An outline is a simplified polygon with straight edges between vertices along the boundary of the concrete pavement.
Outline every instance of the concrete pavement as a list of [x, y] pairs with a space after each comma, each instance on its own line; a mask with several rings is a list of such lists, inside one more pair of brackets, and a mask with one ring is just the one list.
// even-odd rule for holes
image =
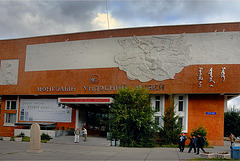
[[[187, 147], [184, 152], [179, 152], [179, 149], [175, 148], [133, 148], [113, 147], [108, 145], [111, 143], [104, 138], [88, 137], [87, 143], [82, 140], [81, 139], [80, 143], [73, 143], [74, 136], [66, 136], [62, 137], [56, 138], [47, 143], [42, 143], [41, 146], [43, 153], [39, 154], [28, 153], [26, 152], [29, 147], [29, 142], [0, 141], [0, 161], [11, 160], [46, 160], [78, 160], [115, 161], [119, 160], [144, 161], [151, 161], [158, 160], [165, 161], [190, 160], [194, 158], [199, 158], [199, 156], [193, 153], [187, 153], [188, 149]], [[217, 146], [213, 148], [204, 149], [208, 152], [230, 152], [230, 146], [229, 142], [225, 142], [225, 146]]]

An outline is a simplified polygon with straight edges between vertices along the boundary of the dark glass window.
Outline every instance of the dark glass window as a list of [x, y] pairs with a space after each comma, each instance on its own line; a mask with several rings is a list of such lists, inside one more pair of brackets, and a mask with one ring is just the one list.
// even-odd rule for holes
[[183, 96], [179, 96], [178, 109], [178, 111], [184, 111], [183, 100]]
[[155, 121], [156, 125], [159, 125], [160, 118], [159, 117], [155, 117]]
[[10, 109], [10, 101], [7, 101], [7, 105], [6, 109]]
[[16, 123], [16, 114], [14, 113], [6, 113], [6, 115], [5, 122], [8, 123]]
[[183, 101], [179, 101], [179, 111], [183, 111]]
[[178, 122], [182, 128], [183, 126], [183, 118], [181, 117], [179, 119], [178, 117]]
[[6, 109], [9, 110], [16, 110], [16, 101], [11, 101], [13, 100], [9, 101], [6, 101]]
[[12, 110], [16, 110], [16, 101], [11, 101], [11, 108]]
[[160, 96], [156, 96], [155, 99], [155, 108], [156, 112], [159, 112], [160, 110]]
[[156, 101], [155, 104], [155, 109], [156, 111], [160, 111], [160, 101]]

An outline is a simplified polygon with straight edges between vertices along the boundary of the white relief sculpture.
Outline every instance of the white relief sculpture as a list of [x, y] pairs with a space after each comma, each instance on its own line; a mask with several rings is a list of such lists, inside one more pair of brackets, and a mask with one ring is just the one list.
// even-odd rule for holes
[[15, 60], [15, 59], [13, 60], [2, 60], [1, 63], [1, 71], [0, 76], [1, 80], [0, 85], [13, 85], [17, 84], [18, 76], [18, 68], [19, 60]]
[[171, 36], [162, 36], [160, 37], [156, 36], [149, 38], [140, 38], [134, 37], [130, 39], [119, 40], [119, 45], [123, 48], [123, 52], [118, 53], [115, 57], [115, 62], [118, 63], [120, 69], [126, 72], [129, 79], [134, 80], [136, 79], [142, 81], [140, 82], [145, 82], [149, 81], [153, 79], [158, 81], [162, 81], [168, 79], [174, 79], [175, 74], [181, 71], [184, 67], [189, 65], [190, 55], [190, 49], [191, 45], [187, 45], [183, 35]]
[[14, 80], [16, 80], [15, 76], [11, 68], [12, 68], [12, 63], [8, 62], [7, 64], [6, 62], [5, 71], [3, 73], [3, 79], [4, 77], [3, 83], [6, 84], [14, 84]]
[[223, 78], [222, 82], [223, 81], [224, 83], [225, 79], [225, 73], [226, 67], [223, 67], [221, 73], [221, 78]]
[[129, 79], [145, 82], [152, 80], [162, 81], [168, 79], [173, 79], [176, 73], [178, 73], [185, 67], [189, 65], [199, 65], [203, 64], [207, 65], [212, 64], [239, 64], [240, 56], [239, 52], [240, 50], [240, 31], [236, 32], [222, 32], [200, 33], [173, 34], [171, 35], [154, 35], [134, 37], [115, 37], [99, 39], [95, 39], [72, 41], [51, 43], [41, 44], [27, 45], [25, 67], [25, 71], [37, 71], [60, 70], [85, 69], [98, 68], [118, 68], [126, 72]]

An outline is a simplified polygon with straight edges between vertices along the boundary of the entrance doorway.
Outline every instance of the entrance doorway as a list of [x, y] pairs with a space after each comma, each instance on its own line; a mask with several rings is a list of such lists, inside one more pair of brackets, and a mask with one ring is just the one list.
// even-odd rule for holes
[[87, 117], [86, 122], [88, 129], [88, 135], [96, 136], [100, 136], [104, 137], [107, 136], [108, 127], [109, 109], [108, 105], [101, 105], [101, 107], [95, 105], [95, 108], [94, 106], [87, 109]]
[[71, 98], [58, 98], [58, 103], [68, 105], [76, 109], [76, 114], [75, 129], [79, 127], [81, 129], [84, 124], [86, 124], [87, 125], [88, 135], [99, 136], [103, 136], [104, 138], [107, 134], [108, 128], [109, 108], [113, 102], [113, 98], [109, 97], [73, 97]]

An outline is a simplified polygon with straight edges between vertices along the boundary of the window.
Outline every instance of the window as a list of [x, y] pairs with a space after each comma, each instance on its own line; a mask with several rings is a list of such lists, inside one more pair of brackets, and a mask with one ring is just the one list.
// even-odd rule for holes
[[5, 123], [10, 124], [12, 124], [16, 123], [16, 113], [6, 113], [5, 116]]
[[163, 126], [163, 122], [162, 117], [164, 114], [164, 109], [165, 95], [152, 95], [151, 98], [151, 104], [153, 111], [154, 109], [153, 121], [155, 121], [156, 125], [160, 127]]
[[160, 117], [155, 117], [155, 123], [158, 127], [160, 124]]
[[179, 103], [178, 107], [178, 111], [183, 111], [183, 96], [179, 96], [179, 101], [178, 105]]
[[17, 102], [16, 100], [7, 100], [6, 103], [6, 110], [16, 110], [16, 106]]
[[158, 112], [160, 111], [160, 96], [156, 96], [155, 99], [155, 111]]
[[179, 119], [178, 117], [178, 122], [182, 128], [183, 126], [183, 118], [181, 117]]
[[179, 116], [178, 122], [182, 127], [183, 132], [187, 132], [188, 126], [188, 95], [175, 95], [174, 98], [174, 103], [176, 115]]

